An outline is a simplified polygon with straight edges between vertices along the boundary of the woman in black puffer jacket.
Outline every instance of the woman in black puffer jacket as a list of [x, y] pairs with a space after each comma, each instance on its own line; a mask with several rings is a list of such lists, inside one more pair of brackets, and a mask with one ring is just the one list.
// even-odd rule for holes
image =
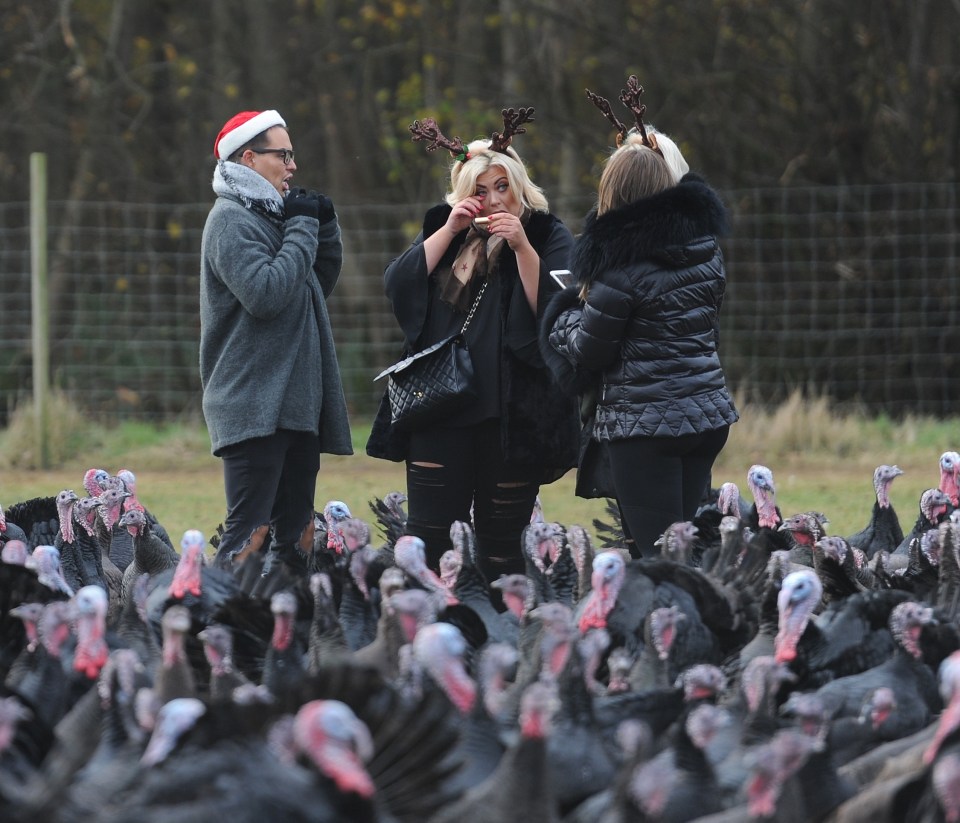
[[[652, 136], [653, 148], [634, 132], [607, 160], [599, 185], [597, 210], [588, 215], [573, 252], [571, 268], [579, 284], [554, 297], [543, 316], [540, 347], [557, 379], [571, 391], [596, 398], [591, 435], [607, 451], [613, 487], [634, 555], [655, 555], [655, 542], [671, 523], [692, 519], [706, 491], [713, 464], [739, 414], [727, 389], [718, 354], [719, 314], [725, 287], [723, 257], [716, 237], [726, 230], [726, 212], [716, 193], [695, 175], [686, 174], [677, 185]], [[592, 477], [578, 477], [578, 493], [596, 486]]]

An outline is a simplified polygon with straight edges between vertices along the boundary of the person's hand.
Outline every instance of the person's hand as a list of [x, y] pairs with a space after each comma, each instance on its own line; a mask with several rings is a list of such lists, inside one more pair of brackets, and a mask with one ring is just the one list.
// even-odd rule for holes
[[483, 205], [483, 196], [471, 195], [453, 206], [452, 210], [446, 221], [446, 227], [453, 236], [467, 228], [475, 217], [482, 211]]
[[515, 252], [530, 244], [519, 217], [508, 212], [497, 212], [490, 215], [490, 219], [486, 226], [488, 232], [492, 235], [502, 237]]
[[303, 188], [292, 188], [288, 193], [285, 199], [284, 210], [285, 219], [289, 219], [296, 216], [305, 216], [318, 219], [319, 205], [318, 200]]
[[327, 223], [336, 218], [336, 214], [333, 202], [329, 197], [319, 192], [311, 191], [310, 194], [316, 198], [318, 205], [318, 212], [317, 217], [321, 225]]

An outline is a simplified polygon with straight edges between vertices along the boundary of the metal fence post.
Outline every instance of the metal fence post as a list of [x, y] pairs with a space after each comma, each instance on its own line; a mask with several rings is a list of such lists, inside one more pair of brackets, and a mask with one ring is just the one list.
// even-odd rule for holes
[[35, 424], [35, 444], [39, 468], [49, 469], [49, 313], [48, 282], [47, 227], [47, 159], [45, 153], [30, 153], [30, 206], [32, 361], [33, 393]]

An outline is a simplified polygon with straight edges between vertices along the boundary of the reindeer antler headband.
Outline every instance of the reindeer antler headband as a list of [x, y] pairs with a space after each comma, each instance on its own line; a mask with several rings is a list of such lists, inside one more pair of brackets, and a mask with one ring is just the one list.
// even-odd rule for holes
[[[643, 144], [662, 155], [662, 152], [657, 145], [655, 134], [648, 134], [643, 120], [643, 116], [647, 107], [639, 101], [645, 90], [640, 84], [636, 75], [631, 75], [627, 81], [627, 88], [621, 90], [619, 97], [620, 102], [634, 114], [635, 123]], [[621, 146], [629, 131], [628, 127], [619, 120], [613, 112], [609, 103], [606, 99], [586, 89], [587, 98], [598, 108], [617, 130], [616, 146]]]
[[531, 107], [522, 107], [518, 110], [511, 107], [500, 110], [503, 119], [504, 129], [501, 133], [494, 132], [492, 135], [490, 148], [504, 154], [512, 141], [512, 137], [527, 132], [522, 124], [534, 121], [535, 110]]
[[[408, 127], [413, 136], [412, 141], [426, 140], [430, 141], [426, 148], [431, 152], [439, 148], [446, 148], [453, 157], [463, 163], [471, 158], [459, 136], [451, 140], [442, 134], [435, 119], [426, 117], [423, 121], [416, 120]], [[531, 107], [523, 107], [519, 109], [505, 108], [501, 111], [504, 127], [502, 132], [494, 132], [491, 137], [490, 149], [502, 153], [510, 146], [513, 136], [527, 132], [523, 124], [533, 121], [535, 110]]]

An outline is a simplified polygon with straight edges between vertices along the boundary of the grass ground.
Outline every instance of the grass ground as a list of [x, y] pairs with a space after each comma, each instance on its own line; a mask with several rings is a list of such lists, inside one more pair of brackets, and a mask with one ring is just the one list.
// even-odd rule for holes
[[[898, 464], [905, 474], [893, 483], [891, 498], [906, 531], [915, 522], [921, 492], [939, 482], [938, 461], [942, 452], [960, 447], [960, 427], [957, 420], [908, 419], [900, 422], [834, 414], [825, 401], [804, 401], [798, 396], [770, 412], [748, 404], [741, 407], [741, 421], [732, 428], [727, 447], [714, 467], [713, 484], [734, 481], [746, 495], [746, 474], [752, 463], [764, 463], [774, 471], [779, 506], [785, 515], [808, 510], [822, 511], [830, 520], [829, 532], [845, 535], [861, 529], [868, 521], [874, 499], [871, 474], [878, 463]], [[27, 415], [15, 415], [9, 427], [0, 433], [0, 503], [4, 508], [35, 496], [52, 496], [65, 487], [80, 490], [84, 470], [95, 465], [113, 472], [128, 467], [138, 476], [138, 496], [174, 537], [193, 527], [209, 535], [223, 518], [224, 503], [220, 461], [209, 454], [209, 443], [203, 426], [193, 422], [160, 428], [130, 423], [106, 430], [91, 426], [72, 409], [54, 409], [58, 422], [48, 450], [54, 469], [39, 470], [32, 443], [32, 423]], [[367, 500], [404, 487], [403, 465], [366, 457], [363, 447], [370, 424], [356, 420], [354, 435], [356, 454], [346, 457], [323, 456], [316, 500], [319, 509], [329, 499], [344, 500], [356, 516], [371, 518]], [[605, 518], [604, 501], [575, 498], [573, 471], [542, 490], [541, 496], [548, 519], [590, 526], [594, 517]]]

